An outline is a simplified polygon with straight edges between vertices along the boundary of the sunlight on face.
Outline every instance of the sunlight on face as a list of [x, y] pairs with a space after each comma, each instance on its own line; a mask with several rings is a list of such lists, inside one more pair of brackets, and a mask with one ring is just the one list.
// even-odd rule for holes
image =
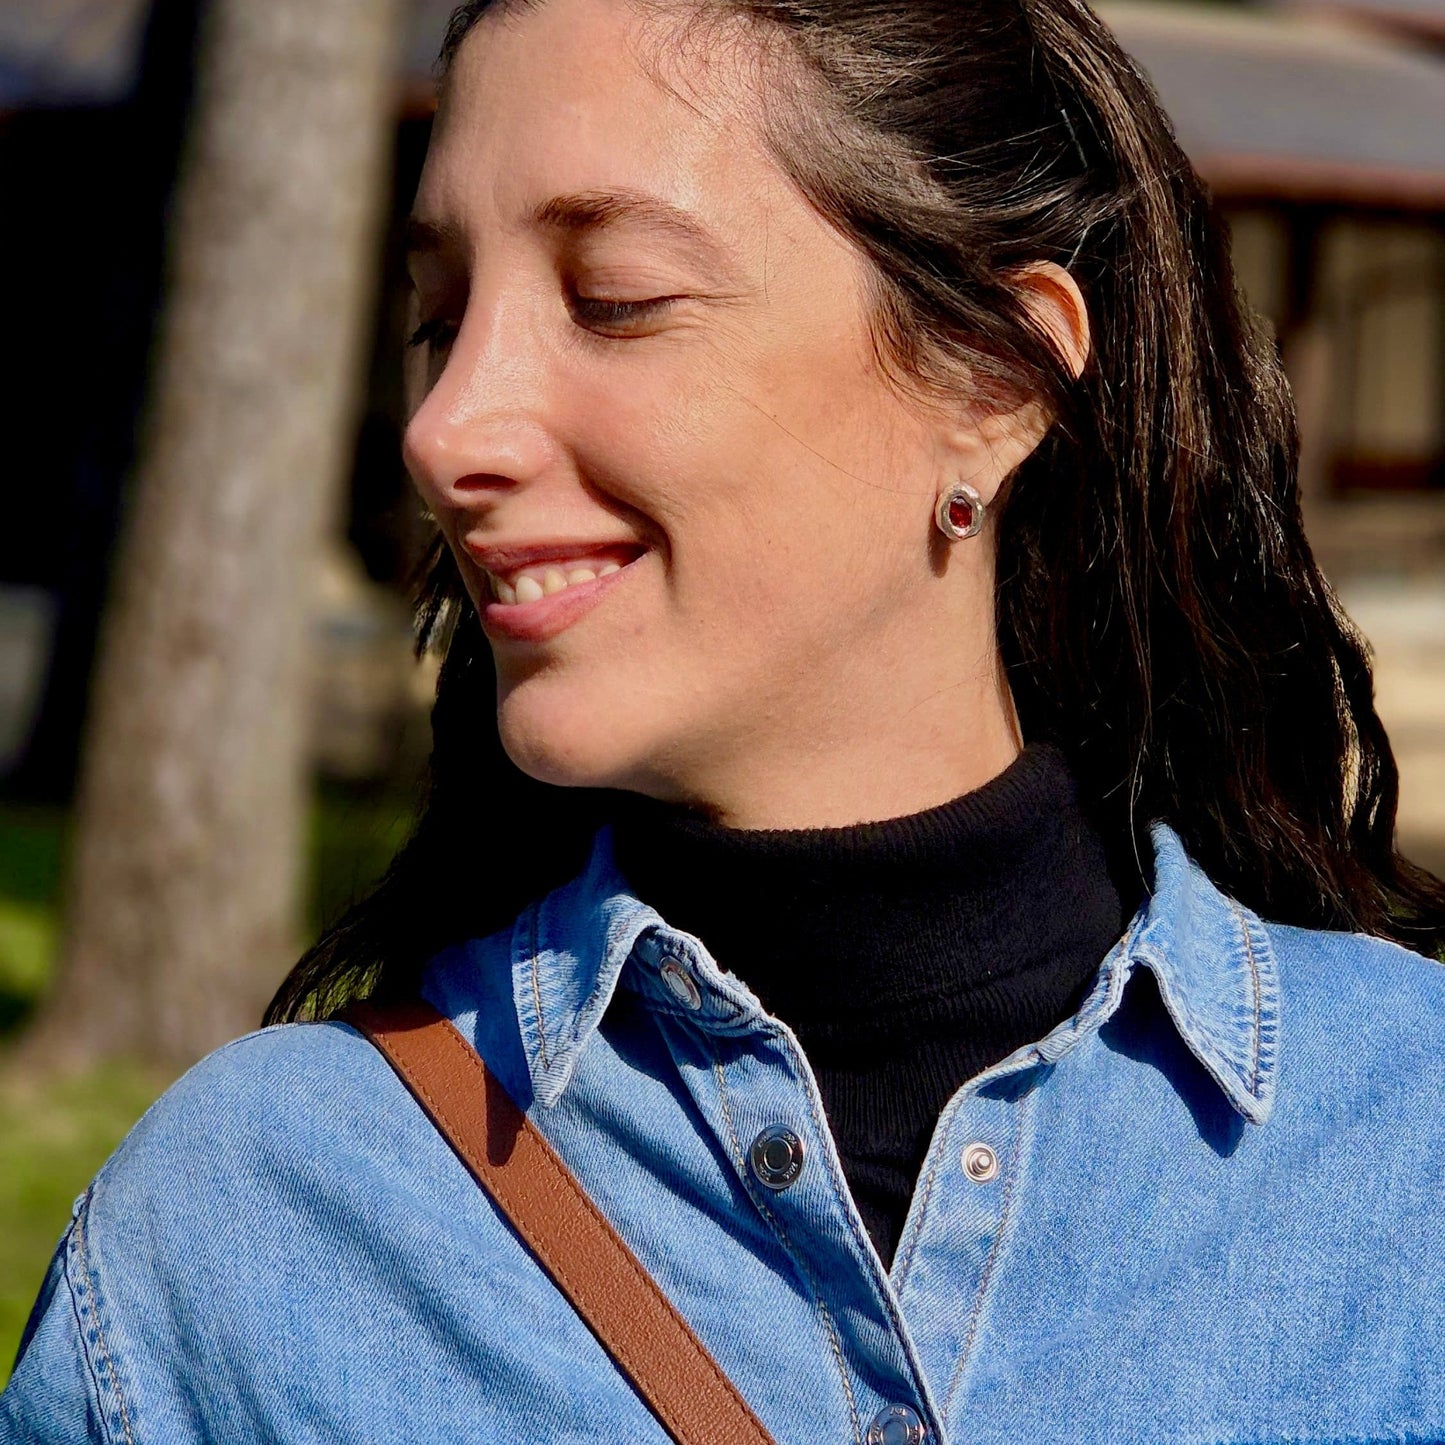
[[464, 43], [451, 75], [416, 201], [411, 264], [420, 308], [406, 461], [456, 557], [497, 659], [502, 741], [522, 769], [552, 783], [627, 787], [738, 813], [737, 778], [764, 779], [936, 695], [988, 665], [991, 644], [959, 632], [992, 580], [983, 548], [966, 565], [940, 569], [931, 531], [932, 499], [949, 478], [939, 427], [881, 377], [872, 358], [864, 260], [800, 195], [764, 148], [746, 75], [733, 47], [669, 51], [658, 24], [622, 0], [554, 0], [485, 17]]

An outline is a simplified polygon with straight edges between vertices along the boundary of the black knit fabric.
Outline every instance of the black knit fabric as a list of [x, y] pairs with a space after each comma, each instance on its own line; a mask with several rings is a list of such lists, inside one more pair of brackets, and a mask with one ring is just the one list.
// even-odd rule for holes
[[798, 1037], [817, 1078], [849, 1186], [881, 1258], [890, 1263], [940, 1108], [964, 1082], [1026, 1043], [1037, 1040], [1075, 1010], [1124, 925], [1123, 907], [1098, 836], [1084, 816], [1063, 754], [1048, 745], [1029, 745], [1004, 772], [983, 787], [933, 809], [890, 820], [826, 829], [746, 830], [720, 828], [688, 810], [632, 795], [620, 798], [614, 818], [618, 861], [633, 888], [672, 925], [699, 936], [722, 967], [740, 977]]

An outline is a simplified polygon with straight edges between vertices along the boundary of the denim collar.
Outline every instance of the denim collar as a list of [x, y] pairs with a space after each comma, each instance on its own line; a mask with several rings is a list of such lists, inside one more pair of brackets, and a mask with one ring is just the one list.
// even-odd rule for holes
[[1261, 1125], [1268, 1118], [1273, 1102], [1279, 1026], [1278, 976], [1272, 943], [1260, 918], [1217, 889], [1187, 854], [1176, 833], [1157, 822], [1150, 831], [1155, 850], [1154, 890], [1123, 942], [1124, 955], [1153, 972], [1166, 1008], [1182, 1038], [1245, 1119]]
[[[561, 1099], [583, 1048], [623, 979], [655, 1008], [720, 1032], [775, 1027], [750, 989], [719, 968], [698, 938], [670, 927], [657, 912], [632, 894], [615, 861], [610, 827], [598, 830], [587, 865], [576, 877], [521, 913], [511, 931], [512, 988], [535, 1100], [546, 1108]], [[1278, 983], [1272, 946], [1260, 919], [1213, 887], [1169, 827], [1158, 822], [1150, 830], [1155, 854], [1153, 890], [1100, 970], [1095, 986], [1077, 1013], [1041, 1040], [996, 1065], [973, 1084], [1062, 1056], [1112, 1016], [1136, 967], [1152, 972], [1169, 1015], [1183, 1040], [1244, 1119], [1263, 1124], [1271, 1110], [1277, 1057]], [[687, 1000], [670, 993], [659, 970], [664, 960], [675, 959], [697, 992]]]

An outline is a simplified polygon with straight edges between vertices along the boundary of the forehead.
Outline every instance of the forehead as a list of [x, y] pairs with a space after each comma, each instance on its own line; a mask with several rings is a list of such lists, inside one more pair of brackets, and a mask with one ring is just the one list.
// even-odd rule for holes
[[535, 217], [552, 196], [600, 191], [651, 196], [679, 210], [699, 213], [756, 200], [784, 180], [762, 140], [754, 97], [757, 67], [748, 65], [748, 40], [734, 29], [730, 38], [715, 24], [680, 41], [680, 21], [660, 7], [642, 7], [628, 0], [545, 0], [535, 5], [501, 5], [480, 20], [460, 46], [447, 80], [418, 197], [418, 213], [442, 217], [487, 207], [500, 218]]

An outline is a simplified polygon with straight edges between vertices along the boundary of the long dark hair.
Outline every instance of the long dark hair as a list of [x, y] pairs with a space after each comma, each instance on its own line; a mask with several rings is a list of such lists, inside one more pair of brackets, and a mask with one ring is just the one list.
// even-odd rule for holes
[[[1058, 419], [1042, 445], [1011, 479], [999, 509], [997, 612], [1000, 645], [1025, 736], [1062, 747], [1124, 879], [1148, 886], [1150, 820], [1166, 820], [1218, 885], [1271, 920], [1379, 934], [1431, 955], [1445, 947], [1445, 885], [1395, 852], [1398, 773], [1374, 703], [1368, 653], [1315, 564], [1300, 522], [1293, 406], [1272, 342], [1237, 293], [1224, 229], [1148, 83], [1082, 0], [658, 0], [692, 35], [711, 22], [752, 25], [771, 67], [765, 125], [776, 157], [813, 205], [873, 261], [878, 356], [906, 384], [1041, 395]], [[493, 931], [580, 866], [609, 795], [536, 784], [508, 763], [498, 742], [491, 654], [444, 546], [434, 545], [420, 607], [420, 645], [444, 647], [428, 792], [413, 835], [381, 882], [303, 957], [272, 1001], [268, 1022], [324, 1014], [354, 994], [407, 992], [428, 957], [448, 942]], [[1068, 267], [1087, 297], [1094, 342], [1085, 372], [1075, 381], [1019, 299], [1018, 271], [1040, 260]], [[471, 0], [454, 12], [441, 63], [445, 69], [473, 24], [499, 0]]]

